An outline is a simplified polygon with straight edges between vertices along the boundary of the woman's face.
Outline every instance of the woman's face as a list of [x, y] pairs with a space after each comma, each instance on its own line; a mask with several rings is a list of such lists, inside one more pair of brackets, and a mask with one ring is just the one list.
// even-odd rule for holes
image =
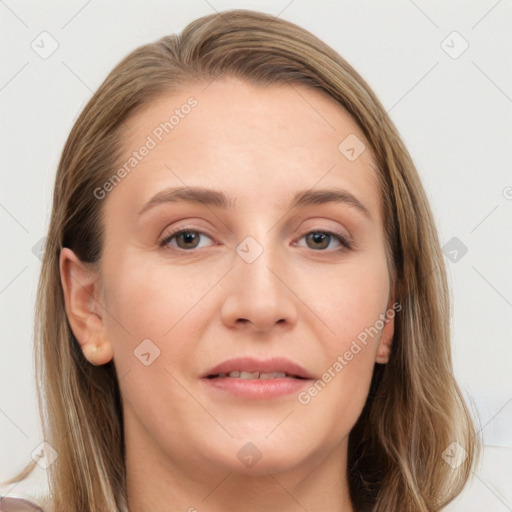
[[337, 465], [346, 457], [347, 438], [365, 403], [375, 362], [385, 362], [393, 329], [392, 299], [385, 253], [385, 242], [378, 187], [370, 149], [360, 129], [343, 108], [325, 94], [296, 85], [259, 88], [227, 77], [205, 87], [191, 88], [158, 100], [131, 119], [124, 135], [124, 154], [119, 166], [128, 165], [96, 195], [103, 198], [105, 237], [101, 265], [101, 331], [112, 347], [122, 395], [128, 460], [147, 460], [166, 468], [214, 468], [255, 474], [304, 467], [330, 460]]

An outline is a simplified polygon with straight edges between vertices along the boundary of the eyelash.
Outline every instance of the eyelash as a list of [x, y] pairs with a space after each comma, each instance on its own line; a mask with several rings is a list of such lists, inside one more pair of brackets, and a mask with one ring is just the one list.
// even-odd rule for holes
[[[336, 238], [340, 243], [342, 247], [329, 251], [326, 249], [322, 249], [314, 252], [334, 252], [352, 250], [352, 246], [347, 237], [338, 233], [332, 231], [319, 229], [313, 229], [301, 236], [299, 240], [312, 233], [319, 233]], [[184, 249], [177, 247], [172, 247], [168, 245], [170, 241], [178, 235], [184, 233], [193, 233], [205, 236], [211, 239], [209, 235], [199, 230], [192, 228], [181, 228], [169, 234], [159, 242], [159, 246], [163, 247], [169, 250], [175, 250], [183, 252], [192, 252], [197, 248], [188, 249]]]

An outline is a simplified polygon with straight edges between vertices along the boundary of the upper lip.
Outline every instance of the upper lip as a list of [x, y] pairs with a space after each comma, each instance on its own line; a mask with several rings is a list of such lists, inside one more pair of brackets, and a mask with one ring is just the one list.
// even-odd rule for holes
[[240, 357], [227, 360], [211, 368], [205, 373], [203, 377], [210, 377], [222, 374], [227, 374], [233, 371], [240, 371], [266, 373], [284, 372], [289, 376], [306, 379], [314, 378], [308, 373], [306, 369], [299, 364], [287, 359], [278, 357], [262, 360], [251, 357]]

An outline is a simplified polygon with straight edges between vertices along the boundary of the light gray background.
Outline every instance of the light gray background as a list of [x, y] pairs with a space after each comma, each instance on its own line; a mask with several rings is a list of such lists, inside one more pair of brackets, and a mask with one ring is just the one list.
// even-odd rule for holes
[[[512, 270], [512, 174], [510, 170], [512, 147], [512, 67], [510, 46], [511, 0], [453, 1], [400, 0], [386, 1], [224, 1], [218, 0], [121, 2], [90, 0], [55, 2], [0, 0], [2, 66], [0, 71], [1, 151], [0, 225], [2, 245], [0, 275], [0, 481], [22, 468], [42, 441], [39, 424], [32, 371], [33, 306], [40, 263], [33, 249], [44, 235], [49, 216], [51, 192], [60, 152], [78, 113], [115, 64], [135, 47], [181, 29], [196, 17], [231, 8], [250, 8], [267, 12], [298, 24], [318, 35], [352, 63], [374, 89], [400, 131], [419, 170], [430, 199], [443, 245], [455, 237], [467, 248], [467, 254], [447, 252], [446, 258], [453, 292], [453, 337], [455, 374], [467, 397], [478, 408], [486, 446], [483, 463], [475, 472], [471, 483], [450, 510], [469, 512], [485, 509], [497, 512], [512, 510], [512, 493], [507, 479], [512, 473]], [[13, 494], [30, 493], [44, 484], [44, 469], [38, 468], [30, 483], [2, 489]], [[54, 53], [43, 59], [30, 45], [48, 52], [52, 40], [40, 33], [46, 30], [59, 45]]]

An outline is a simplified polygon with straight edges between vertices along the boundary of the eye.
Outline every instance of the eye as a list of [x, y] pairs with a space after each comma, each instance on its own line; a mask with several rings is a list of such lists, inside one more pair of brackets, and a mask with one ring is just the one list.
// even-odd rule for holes
[[[305, 234], [301, 239], [305, 238], [307, 246], [310, 248], [322, 251], [326, 250], [331, 244], [331, 249], [337, 250], [351, 249], [351, 245], [346, 237], [340, 234], [335, 233], [328, 231], [316, 230]], [[335, 245], [332, 247], [333, 240]]]
[[[160, 242], [160, 246], [169, 246], [185, 250], [195, 249], [205, 246], [201, 244], [201, 237], [211, 240], [211, 238], [205, 234], [197, 230], [189, 229], [181, 229], [168, 235]], [[175, 241], [175, 243], [171, 242]]]
[[[171, 247], [183, 250], [190, 250], [207, 246], [207, 243], [201, 243], [201, 239], [205, 238], [212, 241], [211, 237], [198, 230], [185, 228], [173, 232], [167, 235], [159, 244], [161, 246]], [[305, 238], [307, 246], [312, 249], [323, 251], [329, 248], [336, 250], [351, 249], [351, 245], [346, 237], [340, 234], [322, 230], [314, 230], [302, 236], [300, 240]], [[295, 245], [303, 245], [298, 243]]]

